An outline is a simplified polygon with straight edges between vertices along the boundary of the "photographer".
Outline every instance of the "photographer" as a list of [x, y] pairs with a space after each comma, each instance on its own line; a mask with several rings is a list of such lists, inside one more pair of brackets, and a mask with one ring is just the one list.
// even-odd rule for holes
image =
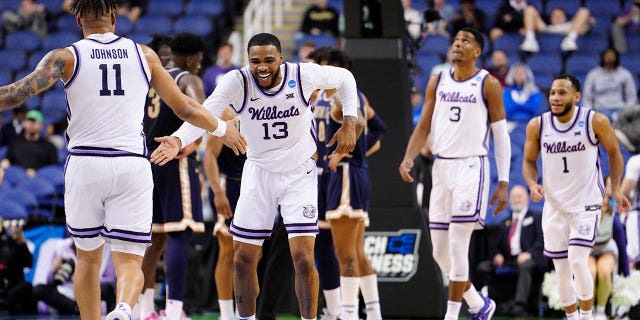
[[[7, 312], [10, 314], [31, 314], [35, 313], [35, 304], [32, 298], [32, 287], [30, 283], [25, 282], [23, 269], [33, 266], [33, 257], [26, 244], [26, 241], [21, 228], [17, 222], [17, 220], [5, 221], [0, 217], [0, 312]], [[5, 229], [5, 222], [8, 230]]]

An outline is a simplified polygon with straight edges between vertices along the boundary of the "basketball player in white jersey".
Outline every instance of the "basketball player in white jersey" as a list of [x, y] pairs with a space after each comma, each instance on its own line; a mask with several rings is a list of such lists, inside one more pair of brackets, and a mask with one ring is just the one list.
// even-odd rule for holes
[[[247, 46], [249, 65], [240, 70], [231, 71], [223, 76], [212, 94], [203, 105], [215, 115], [219, 115], [230, 105], [240, 117], [241, 131], [248, 140], [247, 159], [244, 165], [240, 194], [232, 223], [229, 229], [234, 238], [234, 277], [233, 281], [236, 303], [241, 319], [255, 319], [256, 300], [258, 293], [257, 264], [259, 260], [263, 241], [270, 237], [278, 206], [288, 234], [291, 254], [295, 270], [296, 290], [303, 319], [315, 319], [317, 310], [318, 277], [314, 262], [314, 248], [315, 236], [318, 232], [317, 219], [317, 177], [315, 160], [316, 146], [313, 112], [307, 101], [315, 89], [337, 88], [343, 103], [344, 123], [328, 144], [338, 143], [336, 152], [345, 153], [353, 150], [356, 139], [355, 125], [358, 105], [356, 84], [352, 74], [346, 69], [309, 63], [295, 64], [283, 62], [279, 39], [272, 34], [260, 33], [250, 39]], [[163, 163], [162, 156], [174, 157], [180, 145], [189, 144], [203, 134], [203, 130], [185, 124], [171, 137], [165, 137], [162, 141], [167, 142], [153, 152], [151, 159], [154, 163]]]
[[468, 254], [470, 238], [474, 228], [483, 226], [487, 207], [489, 184], [488, 140], [490, 127], [493, 134], [495, 156], [498, 173], [499, 184], [492, 197], [491, 204], [498, 203], [493, 215], [503, 210], [506, 205], [511, 150], [502, 97], [502, 89], [498, 81], [486, 71], [475, 66], [485, 43], [482, 34], [474, 28], [463, 28], [456, 36], [452, 45], [453, 68], [432, 76], [427, 84], [424, 107], [418, 124], [411, 137], [398, 171], [405, 182], [413, 182], [410, 171], [418, 154], [429, 136], [432, 150], [436, 159], [432, 169], [433, 181], [429, 207], [429, 223], [434, 258], [442, 271], [449, 278], [449, 290], [448, 303], [445, 319], [457, 319], [463, 297], [469, 306], [472, 319], [491, 319], [496, 307], [494, 301], [481, 295], [470, 283]]
[[157, 55], [149, 48], [114, 34], [116, 19], [116, 0], [75, 0], [71, 7], [85, 38], [65, 48], [52, 50], [41, 61], [33, 72], [16, 82], [0, 88], [0, 109], [5, 110], [20, 105], [28, 98], [49, 88], [60, 79], [65, 85], [69, 126], [67, 132], [70, 156], [67, 161], [65, 177], [65, 206], [67, 230], [74, 238], [78, 258], [73, 282], [82, 319], [101, 319], [99, 275], [104, 240], [110, 241], [117, 278], [117, 308], [107, 315], [107, 319], [130, 319], [131, 306], [135, 303], [143, 282], [141, 263], [145, 250], [150, 241], [152, 188], [151, 169], [146, 154], [142, 124], [145, 100], [149, 88], [153, 87], [180, 117], [213, 132], [239, 151], [243, 152], [246, 143], [231, 121], [227, 127], [225, 123], [212, 117], [201, 105], [182, 94], [173, 80], [163, 68]]
[[[629, 201], [619, 190], [624, 164], [614, 132], [606, 115], [576, 105], [581, 97], [579, 80], [570, 75], [558, 75], [553, 80], [549, 94], [550, 111], [530, 120], [526, 129], [527, 140], [524, 147], [523, 176], [529, 187], [531, 199], [536, 202], [545, 198], [542, 224], [544, 239], [544, 254], [552, 259], [559, 279], [558, 284], [559, 295], [568, 320], [592, 320], [592, 314], [594, 283], [588, 268], [588, 258], [594, 245], [605, 187], [603, 182], [599, 160], [599, 144], [607, 150], [610, 169], [612, 196], [618, 207], [618, 212], [627, 212], [630, 207]], [[537, 163], [540, 153], [542, 161], [542, 185], [538, 184], [539, 177]], [[576, 295], [579, 303], [580, 311], [576, 309]]]

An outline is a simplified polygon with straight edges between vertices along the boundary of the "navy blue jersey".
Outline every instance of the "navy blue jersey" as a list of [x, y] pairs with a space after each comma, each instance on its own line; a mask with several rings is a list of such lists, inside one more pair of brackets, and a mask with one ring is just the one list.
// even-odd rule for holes
[[145, 137], [148, 137], [152, 128], [154, 127], [160, 111], [161, 107], [163, 103], [159, 95], [154, 88], [150, 88], [148, 92], [145, 104], [145, 111], [143, 121], [143, 132], [145, 135]]
[[328, 132], [329, 121], [331, 112], [331, 107], [333, 100], [333, 96], [330, 98], [326, 98], [324, 89], [323, 91], [319, 91], [318, 96], [314, 103], [314, 116], [316, 123], [315, 127], [317, 139], [316, 138], [318, 158], [317, 161], [317, 166], [326, 170], [328, 163], [327, 157], [328, 155], [328, 151], [326, 145], [330, 139]]
[[236, 156], [232, 149], [226, 146], [223, 146], [217, 159], [218, 164], [220, 172], [225, 175], [229, 179], [241, 179], [244, 163], [246, 159], [246, 154], [241, 154], [238, 156]]
[[[355, 149], [351, 152], [352, 158], [343, 158], [342, 162], [348, 163], [354, 166], [365, 168], [369, 166], [366, 157], [366, 127], [364, 132], [361, 134], [356, 143]], [[332, 137], [337, 131], [341, 127], [341, 123], [336, 121], [330, 116], [329, 124], [327, 132], [328, 136]], [[364, 100], [361, 93], [358, 91], [359, 103], [359, 108], [361, 112], [361, 116], [365, 116], [366, 118], [365, 111]], [[337, 144], [330, 147], [327, 153], [328, 154], [332, 153], [336, 148]]]
[[[175, 132], [184, 122], [184, 121], [175, 115], [173, 111], [164, 101], [160, 100], [160, 107], [158, 111], [153, 114], [148, 113], [151, 108], [147, 108], [145, 118], [150, 118], [149, 121], [155, 123], [149, 125], [149, 131], [146, 139], [148, 150], [155, 150], [160, 144], [153, 139], [159, 137], [168, 136]], [[188, 72], [178, 68], [173, 68], [166, 71], [175, 79], [176, 85], [182, 76], [188, 74]], [[152, 116], [155, 116], [155, 122], [153, 120]]]

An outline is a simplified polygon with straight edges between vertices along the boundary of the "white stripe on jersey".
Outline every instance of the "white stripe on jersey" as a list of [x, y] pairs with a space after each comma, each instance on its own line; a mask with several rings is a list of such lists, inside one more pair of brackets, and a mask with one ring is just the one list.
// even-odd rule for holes
[[69, 125], [67, 132], [69, 139], [68, 148], [84, 147], [111, 148], [142, 155], [146, 153], [145, 140], [142, 125], [146, 95], [149, 89], [150, 74], [149, 67], [140, 47], [132, 40], [117, 36], [112, 33], [90, 35], [67, 48], [75, 55], [75, 73], [65, 86], [69, 115]]
[[541, 115], [540, 128], [540, 149], [542, 161], [542, 174], [546, 200], [558, 210], [569, 212], [584, 212], [586, 206], [592, 207], [601, 205], [604, 192], [604, 187], [599, 160], [599, 142], [593, 139], [592, 117], [594, 113], [589, 109], [576, 107], [574, 117], [569, 127], [563, 130], [557, 128], [550, 111]]
[[247, 140], [247, 158], [256, 163], [261, 167], [272, 172], [284, 172], [296, 169], [316, 152], [315, 131], [312, 127], [314, 120], [311, 108], [301, 95], [299, 69], [297, 64], [286, 63], [281, 66], [283, 70], [282, 84], [273, 92], [265, 92], [258, 87], [248, 66], [240, 70], [245, 78], [247, 95], [243, 106], [237, 111], [240, 122], [240, 130]]
[[453, 69], [441, 72], [436, 89], [434, 112], [432, 117], [430, 137], [432, 141], [432, 152], [438, 156], [445, 158], [463, 158], [477, 156], [484, 156], [488, 154], [489, 119], [487, 107], [484, 101], [483, 92], [483, 83], [488, 74], [487, 70], [481, 69], [472, 77], [463, 81], [453, 79]]

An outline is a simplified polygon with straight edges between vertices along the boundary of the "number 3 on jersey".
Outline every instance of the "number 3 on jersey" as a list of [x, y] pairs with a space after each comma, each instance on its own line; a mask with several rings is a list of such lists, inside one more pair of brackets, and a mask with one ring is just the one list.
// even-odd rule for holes
[[457, 106], [451, 106], [450, 109], [451, 113], [449, 121], [456, 122], [460, 121], [461, 115], [460, 116], [461, 110], [461, 108]]
[[[112, 91], [108, 87], [108, 64], [99, 64], [99, 68], [102, 72], [102, 88], [99, 92], [100, 96], [112, 96]], [[113, 95], [118, 96], [122, 96], [126, 94], [122, 88], [121, 79], [121, 64], [115, 64], [111, 67], [115, 70], [115, 83], [116, 87], [113, 91]]]
[[[275, 122], [270, 125], [269, 127], [269, 123], [263, 123], [262, 125], [264, 129], [264, 134], [263, 138], [264, 140], [268, 140], [272, 138], [276, 139], [280, 139], [287, 138], [288, 136], [288, 126], [286, 122]], [[271, 132], [275, 132], [274, 133], [270, 135], [270, 127], [272, 128]]]

